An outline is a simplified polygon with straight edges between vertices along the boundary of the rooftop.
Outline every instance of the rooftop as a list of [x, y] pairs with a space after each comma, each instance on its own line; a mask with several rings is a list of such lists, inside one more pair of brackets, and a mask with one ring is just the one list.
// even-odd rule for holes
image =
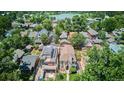
[[61, 36], [60, 34], [60, 39], [67, 39], [67, 33], [66, 32], [62, 32]]
[[110, 43], [109, 47], [112, 51], [116, 53], [122, 49], [123, 46], [124, 48], [124, 45], [111, 44]]
[[98, 32], [97, 32], [91, 28], [89, 28], [88, 33], [93, 36], [98, 35]]
[[81, 33], [84, 37], [88, 38], [89, 37], [87, 32], [80, 32], [80, 35]]
[[24, 56], [22, 59], [24, 65], [25, 63], [30, 70], [31, 70], [33, 66], [34, 68], [36, 61], [38, 58], [38, 56], [34, 55], [27, 55], [28, 56]]

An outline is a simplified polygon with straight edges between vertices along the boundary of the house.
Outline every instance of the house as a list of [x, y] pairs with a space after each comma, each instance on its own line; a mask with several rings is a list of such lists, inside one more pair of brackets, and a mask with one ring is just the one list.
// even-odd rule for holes
[[106, 40], [110, 43], [116, 42], [115, 41], [115, 39], [114, 38], [110, 38]]
[[80, 32], [80, 34], [81, 34], [86, 38], [90, 38], [87, 32]]
[[71, 44], [71, 42], [67, 41], [69, 40], [63, 39], [61, 40], [60, 41], [60, 45], [65, 44]]
[[36, 38], [37, 34], [37, 32], [30, 31], [28, 37], [31, 38]]
[[118, 50], [119, 52], [122, 48], [123, 47], [124, 49], [124, 45], [120, 45], [114, 44], [111, 43], [109, 46], [109, 47], [113, 52], [118, 53]]
[[108, 39], [112, 37], [109, 33], [108, 35], [108, 32], [105, 32], [106, 38]]
[[21, 65], [20, 66], [21, 70], [35, 71], [35, 69], [36, 69], [38, 64], [40, 60], [40, 58], [38, 56], [34, 55], [25, 55], [27, 56], [23, 56]]
[[87, 31], [89, 35], [91, 38], [91, 39], [95, 39], [98, 35], [98, 32], [97, 32], [91, 28], [90, 27], [88, 31]]
[[89, 40], [86, 45], [85, 46], [85, 47], [90, 48], [93, 46], [91, 42]]
[[38, 49], [41, 50], [43, 49], [44, 45], [42, 44], [40, 44]]
[[101, 44], [102, 42], [102, 40], [97, 38], [92, 40], [94, 44]]
[[14, 55], [13, 60], [19, 62], [20, 64], [20, 61], [25, 52], [23, 51], [24, 50], [18, 49], [14, 51]]
[[44, 46], [42, 52], [40, 56], [40, 58], [42, 61], [42, 73], [43, 71], [42, 76], [44, 73], [44, 76], [45, 80], [49, 80], [47, 79], [52, 78], [54, 80], [56, 75], [55, 75], [57, 71], [58, 67], [58, 48], [56, 46], [52, 45], [46, 45], [48, 46]]
[[115, 36], [120, 36], [122, 32], [121, 31], [116, 29], [117, 30], [112, 31], [112, 34]]
[[15, 21], [13, 23], [12, 21], [12, 26], [13, 28], [20, 27], [21, 24]]
[[54, 43], [56, 40], [57, 35], [53, 32], [51, 31], [49, 35], [49, 40], [52, 42], [50, 43]]
[[23, 37], [28, 35], [28, 31], [22, 31], [24, 32], [20, 32], [22, 38]]
[[38, 24], [30, 24], [29, 27], [32, 28], [36, 27]]
[[32, 50], [33, 48], [33, 46], [31, 45], [27, 45], [26, 48], [28, 50]]
[[42, 30], [37, 32], [37, 37], [41, 37], [42, 34], [44, 34], [48, 35], [48, 31], [46, 29], [42, 29]]
[[68, 38], [67, 33], [68, 32], [62, 32], [62, 33], [59, 38], [61, 39], [59, 40], [66, 39]]
[[69, 39], [78, 32], [69, 32], [68, 39]]
[[21, 24], [22, 29], [23, 28], [27, 28], [25, 29], [29, 28], [29, 25], [31, 24], [27, 23], [23, 23], [25, 24]]
[[33, 48], [32, 52], [31, 50], [31, 55], [40, 55], [41, 54], [41, 50], [40, 52], [38, 48]]
[[70, 68], [73, 63], [76, 63], [76, 59], [74, 49], [70, 42], [66, 40], [62, 41], [60, 43], [59, 54], [60, 52], [59, 57], [60, 67], [59, 67], [61, 72], [65, 72], [66, 70]]

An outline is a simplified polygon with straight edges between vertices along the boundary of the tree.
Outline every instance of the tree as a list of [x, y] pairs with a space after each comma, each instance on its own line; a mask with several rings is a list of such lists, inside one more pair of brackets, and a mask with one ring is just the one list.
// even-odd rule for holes
[[86, 38], [82, 35], [78, 33], [74, 34], [70, 40], [72, 44], [74, 47], [74, 48], [79, 49], [80, 49], [83, 45], [84, 47], [85, 41]]
[[106, 34], [105, 31], [99, 31], [98, 33], [98, 37], [103, 40], [107, 39], [106, 38]]
[[85, 16], [82, 15], [80, 16], [77, 15], [72, 18], [72, 23], [73, 31], [79, 32], [84, 31], [88, 30], [87, 29], [87, 24], [86, 26], [87, 21]]
[[43, 19], [43, 27], [49, 31], [50, 31], [54, 28], [52, 28], [52, 23], [49, 19], [45, 19], [44, 21]]
[[78, 74], [70, 74], [70, 79], [68, 80], [75, 81], [80, 81], [80, 75]]
[[102, 29], [102, 22], [98, 21], [96, 22], [95, 22], [90, 25], [91, 27], [92, 28], [98, 31]]
[[6, 30], [10, 29], [11, 27], [11, 19], [7, 16], [0, 16], [0, 37], [4, 37]]
[[123, 22], [124, 18], [124, 15], [117, 15], [113, 17], [116, 19], [117, 23], [117, 28], [119, 29], [124, 27], [124, 20]]
[[[103, 81], [108, 80], [106, 81], [111, 80], [109, 81], [114, 80], [124, 80], [124, 71], [123, 73], [124, 69], [123, 70], [124, 66], [124, 59], [122, 55], [124, 55], [124, 51], [122, 51], [118, 53], [114, 53], [110, 50], [108, 46], [104, 46], [106, 47], [102, 47], [104, 48], [100, 50], [96, 49], [95, 48], [95, 47], [89, 51], [91, 51], [90, 55], [88, 55], [89, 57], [88, 63], [84, 72], [82, 72], [81, 76], [81, 80], [96, 80]], [[94, 48], [95, 50], [97, 56], [94, 56]], [[98, 52], [98, 56], [97, 54]], [[95, 59], [96, 58], [98, 59]]]
[[124, 40], [124, 32], [122, 32], [121, 35], [121, 39]]
[[37, 26], [36, 25], [34, 29], [35, 31], [39, 31], [44, 27], [42, 25], [38, 25]]
[[59, 27], [59, 26], [58, 24], [55, 28], [55, 34], [59, 37], [61, 34], [63, 30], [61, 30], [63, 29]]
[[56, 80], [59, 81], [67, 80], [66, 79], [66, 74], [60, 73], [59, 72], [56, 76]]
[[73, 74], [77, 72], [77, 71], [76, 67], [72, 66], [70, 69], [70, 73]]
[[41, 36], [41, 40], [44, 45], [45, 45], [49, 43], [49, 39], [47, 35], [46, 34], [42, 34]]
[[112, 32], [117, 26], [117, 22], [115, 18], [108, 18], [104, 20], [103, 23], [103, 28], [106, 30], [104, 31]]

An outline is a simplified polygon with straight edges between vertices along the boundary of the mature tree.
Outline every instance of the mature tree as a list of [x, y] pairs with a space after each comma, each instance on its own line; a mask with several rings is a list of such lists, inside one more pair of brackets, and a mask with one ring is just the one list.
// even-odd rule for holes
[[98, 31], [102, 29], [102, 22], [98, 21], [99, 22], [95, 22], [90, 25], [91, 27], [92, 28]]
[[47, 35], [46, 34], [42, 34], [41, 36], [41, 40], [44, 45], [45, 45], [49, 43], [49, 39]]
[[115, 18], [108, 18], [104, 20], [103, 23], [103, 28], [106, 30], [104, 31], [112, 32], [117, 26], [117, 22]]
[[38, 31], [42, 30], [43, 26], [42, 25], [39, 25], [35, 26], [34, 30], [37, 31]]
[[59, 27], [59, 26], [58, 24], [55, 28], [55, 34], [59, 37], [61, 34], [63, 30], [63, 29]]
[[[105, 48], [104, 46], [104, 48], [100, 50], [95, 48], [95, 47], [89, 51], [91, 51], [91, 53], [87, 55], [89, 55], [89, 58], [88, 63], [84, 72], [82, 72], [81, 79], [84, 80], [101, 80], [99, 81], [103, 80], [101, 81], [110, 80], [124, 80], [124, 61], [123, 54], [124, 56], [124, 51], [122, 51], [118, 53], [113, 53], [108, 47], [107, 45]], [[96, 55], [94, 52], [95, 49]]]
[[7, 16], [0, 16], [0, 37], [4, 36], [6, 31], [7, 30], [11, 28], [11, 19]]
[[83, 46], [84, 46], [85, 42], [85, 37], [82, 35], [78, 33], [77, 33], [75, 34], [74, 34], [70, 40], [72, 44], [74, 47], [74, 48], [79, 49]]
[[77, 71], [76, 67], [72, 66], [70, 69], [70, 73], [73, 74], [77, 72]]
[[106, 38], [106, 34], [105, 31], [99, 31], [98, 33], [98, 37], [103, 40], [107, 39]]
[[124, 32], [122, 32], [121, 35], [121, 39], [124, 40]]
[[52, 28], [52, 23], [49, 19], [45, 19], [44, 21], [43, 19], [43, 27], [49, 31], [50, 31], [54, 28]]
[[77, 32], [86, 31], [87, 29], [86, 21], [87, 23], [86, 17], [82, 15], [80, 16], [77, 15], [72, 18], [72, 22], [73, 30]]
[[60, 73], [59, 72], [56, 76], [56, 80], [59, 81], [67, 80], [66, 79], [66, 74]]
[[119, 28], [119, 29], [124, 27], [124, 20], [123, 22], [124, 18], [124, 15], [117, 15], [113, 17], [116, 19], [117, 23], [117, 28]]
[[70, 79], [68, 80], [73, 81], [80, 81], [80, 75], [78, 74], [70, 74]]
[[7, 62], [0, 62], [0, 74], [1, 72], [0, 76], [0, 80], [15, 80], [13, 81], [18, 80], [20, 79], [19, 76], [19, 72], [17, 71], [18, 67], [18, 65], [16, 63], [12, 62], [10, 60]]

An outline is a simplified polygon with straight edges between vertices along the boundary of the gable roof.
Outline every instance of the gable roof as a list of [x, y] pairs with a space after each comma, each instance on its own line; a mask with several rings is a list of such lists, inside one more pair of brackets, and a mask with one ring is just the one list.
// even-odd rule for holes
[[94, 39], [93, 41], [95, 44], [99, 44], [102, 43], [102, 40], [97, 38], [98, 39]]
[[111, 44], [110, 43], [109, 47], [112, 51], [116, 53], [120, 50], [123, 48], [121, 47], [124, 47], [123, 45]]
[[108, 33], [108, 32], [105, 33], [106, 37], [106, 38], [110, 38], [113, 37], [109, 34]]
[[65, 45], [61, 45], [60, 48], [60, 62], [63, 62], [61, 61], [66, 62], [72, 63], [72, 61], [76, 61], [75, 53], [74, 49], [72, 45], [64, 44]]
[[88, 38], [89, 37], [87, 32], [80, 32], [80, 35], [81, 33], [84, 37]]
[[111, 43], [115, 41], [115, 39], [114, 38], [110, 38], [106, 40], [110, 43]]
[[45, 58], [51, 58], [52, 62], [56, 62], [56, 60], [58, 52], [57, 47], [53, 45], [46, 45], [48, 46], [44, 46], [42, 52], [41, 57], [40, 55], [41, 60], [43, 58], [47, 59]]
[[98, 31], [97, 33], [94, 29], [90, 28], [89, 27], [88, 33], [93, 36], [98, 35]]
[[15, 55], [19, 58], [21, 58], [24, 54], [25, 52], [22, 50], [18, 49], [14, 51]]
[[35, 38], [37, 34], [37, 32], [33, 32], [31, 31], [28, 36], [28, 37], [33, 38]]
[[26, 55], [28, 56], [23, 56], [22, 60], [24, 65], [25, 63], [30, 70], [31, 70], [33, 66], [34, 68], [35, 64], [35, 63], [38, 58], [38, 56], [34, 55]]
[[60, 39], [67, 39], [67, 33], [66, 32], [62, 32], [61, 36], [60, 34]]
[[28, 45], [27, 44], [26, 49], [30, 49], [34, 46], [31, 45]]
[[69, 40], [63, 39], [60, 41], [60, 44], [71, 44], [71, 42], [67, 41]]

